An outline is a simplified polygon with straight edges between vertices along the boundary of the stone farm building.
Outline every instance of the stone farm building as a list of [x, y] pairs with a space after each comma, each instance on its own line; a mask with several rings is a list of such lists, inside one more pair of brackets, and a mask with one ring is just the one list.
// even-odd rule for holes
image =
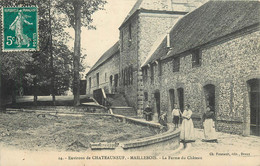
[[220, 131], [245, 135], [259, 135], [260, 115], [259, 116], [260, 104], [260, 33], [259, 29], [260, 15], [259, 11], [260, 7], [260, 1], [210, 1], [202, 5], [195, 0], [183, 3], [179, 0], [138, 0], [120, 27], [120, 40], [106, 52], [101, 57], [86, 75], [87, 83], [87, 93], [91, 94], [95, 89], [103, 88], [106, 93], [118, 93], [124, 96], [128, 104], [140, 114], [149, 100], [153, 105], [154, 115], [153, 119], [157, 120], [158, 115], [165, 111], [168, 113], [168, 118], [171, 122], [171, 113], [174, 103], [178, 104], [183, 111], [184, 104], [190, 104], [193, 111], [193, 119], [195, 127], [201, 127], [201, 117], [205, 110], [207, 104], [214, 108], [216, 116], [216, 129]]

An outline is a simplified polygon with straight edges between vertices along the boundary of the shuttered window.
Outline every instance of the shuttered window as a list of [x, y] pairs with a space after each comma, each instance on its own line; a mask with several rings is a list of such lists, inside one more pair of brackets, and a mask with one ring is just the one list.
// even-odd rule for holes
[[150, 79], [151, 77], [151, 83], [155, 82], [154, 81], [154, 65], [151, 64], [150, 69], [151, 74]]
[[181, 58], [177, 57], [173, 59], [173, 72], [179, 72], [180, 66], [180, 59]]
[[196, 51], [195, 49], [192, 53], [192, 67], [197, 67], [201, 65], [201, 52], [198, 48]]

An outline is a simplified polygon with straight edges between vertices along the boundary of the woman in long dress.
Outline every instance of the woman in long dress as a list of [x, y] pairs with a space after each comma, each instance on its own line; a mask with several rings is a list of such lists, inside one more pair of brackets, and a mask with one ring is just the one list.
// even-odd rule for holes
[[195, 137], [194, 128], [193, 122], [191, 118], [192, 112], [190, 108], [190, 105], [188, 104], [187, 103], [186, 108], [182, 114], [183, 115], [181, 115], [183, 119], [181, 127], [180, 140], [185, 143], [189, 142], [193, 142], [195, 141]]
[[203, 120], [204, 133], [205, 139], [201, 140], [203, 141], [208, 142], [217, 142], [217, 137], [215, 129], [215, 125], [214, 120], [215, 120], [215, 116], [214, 112], [210, 106], [207, 106], [206, 112], [204, 113], [202, 118]]
[[27, 45], [28, 48], [30, 45], [30, 40], [31, 40], [25, 33], [24, 35], [23, 28], [24, 23], [29, 25], [33, 25], [34, 24], [29, 22], [25, 19], [31, 16], [24, 15], [21, 9], [20, 11], [19, 9], [18, 14], [18, 15], [13, 22], [9, 27], [9, 29], [13, 30], [14, 31], [15, 31], [16, 42], [15, 43], [19, 46], [17, 47], [21, 47], [23, 45]]

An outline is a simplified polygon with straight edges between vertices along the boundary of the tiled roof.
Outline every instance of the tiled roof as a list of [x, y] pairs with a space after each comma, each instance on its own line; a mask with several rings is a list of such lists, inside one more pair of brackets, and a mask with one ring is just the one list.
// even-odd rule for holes
[[193, 49], [216, 39], [220, 38], [237, 31], [250, 26], [260, 23], [260, 1], [210, 1], [205, 4], [182, 18], [173, 28], [170, 33], [171, 43], [172, 48], [169, 53], [167, 53], [166, 44], [166, 36], [150, 58], [143, 66], [158, 59], [164, 59], [184, 52]]
[[93, 66], [89, 71], [87, 74], [87, 75], [98, 67], [102, 64], [107, 60], [118, 52], [119, 52], [119, 41], [117, 41], [112, 47], [105, 52]]

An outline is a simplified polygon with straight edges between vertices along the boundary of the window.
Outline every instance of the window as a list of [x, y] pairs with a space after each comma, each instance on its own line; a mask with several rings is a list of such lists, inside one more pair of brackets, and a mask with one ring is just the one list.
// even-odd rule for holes
[[110, 87], [112, 87], [113, 83], [113, 77], [114, 76], [110, 75]]
[[99, 73], [97, 73], [96, 76], [97, 83], [97, 87], [99, 87]]
[[130, 67], [126, 68], [127, 74], [127, 85], [130, 85], [130, 68], [128, 68]]
[[142, 69], [143, 77], [143, 81], [146, 82], [147, 80], [147, 67], [146, 67]]
[[125, 69], [122, 70], [123, 81], [123, 85], [125, 85]]
[[121, 74], [121, 84], [124, 85], [124, 71], [122, 69]]
[[173, 72], [178, 72], [180, 68], [180, 57], [177, 57], [173, 59]]
[[130, 23], [128, 26], [128, 45], [130, 48], [132, 41], [132, 29], [130, 28], [132, 28]]
[[130, 23], [128, 27], [129, 35], [129, 42], [131, 42], [132, 38], [132, 32], [131, 25]]
[[91, 77], [89, 77], [89, 90], [91, 90]]
[[150, 67], [151, 77], [150, 75], [151, 81], [152, 84], [154, 81], [154, 65], [151, 65]]
[[127, 74], [126, 67], [123, 71], [124, 77], [124, 85], [127, 85]]
[[125, 85], [128, 85], [128, 68], [125, 68], [124, 74], [125, 72]]
[[198, 49], [192, 52], [192, 67], [197, 67], [201, 65], [201, 51]]
[[122, 70], [122, 74], [123, 78], [122, 77], [123, 81], [123, 85], [132, 85], [133, 83], [133, 70], [132, 66], [128, 66], [130, 67], [126, 67], [126, 68]]
[[158, 76], [161, 76], [162, 74], [162, 68], [161, 61], [158, 60]]
[[121, 50], [123, 50], [123, 41], [124, 43], [123, 38], [123, 30], [121, 30]]
[[147, 76], [147, 68], [144, 68], [144, 75]]
[[129, 84], [132, 85], [133, 83], [133, 69], [131, 65], [129, 68], [129, 78], [130, 76], [129, 80]]
[[148, 93], [146, 92], [144, 92], [144, 101], [148, 101]]

